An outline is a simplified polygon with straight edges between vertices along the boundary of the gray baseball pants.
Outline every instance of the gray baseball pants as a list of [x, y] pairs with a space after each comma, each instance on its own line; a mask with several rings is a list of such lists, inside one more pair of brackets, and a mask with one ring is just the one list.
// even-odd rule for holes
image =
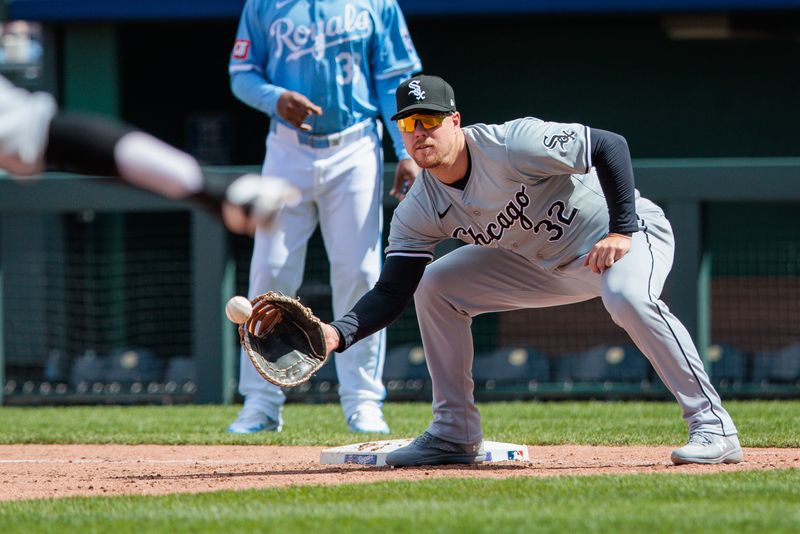
[[472, 373], [473, 355], [471, 328], [472, 317], [483, 313], [554, 306], [585, 301], [599, 296], [615, 323], [624, 329], [654, 367], [658, 375], [680, 404], [690, 432], [702, 431], [722, 435], [737, 434], [736, 428], [709, 379], [697, 350], [687, 330], [659, 298], [672, 264], [674, 241], [671, 227], [660, 208], [648, 200], [640, 198], [636, 204], [642, 230], [634, 234], [630, 251], [619, 261], [599, 276], [583, 265], [585, 255], [553, 271], [545, 271], [519, 255], [504, 249], [466, 245], [451, 252], [428, 266], [414, 297], [424, 349], [433, 384], [433, 420], [428, 429], [431, 434], [454, 443], [475, 444], [482, 440], [481, 418], [474, 401]]

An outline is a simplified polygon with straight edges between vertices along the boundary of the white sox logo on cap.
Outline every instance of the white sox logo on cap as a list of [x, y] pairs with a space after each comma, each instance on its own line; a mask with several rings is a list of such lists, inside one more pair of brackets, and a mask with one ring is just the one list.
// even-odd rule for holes
[[425, 91], [421, 88], [419, 80], [415, 80], [407, 84], [410, 90], [408, 94], [415, 96], [417, 100], [424, 100], [426, 95]]

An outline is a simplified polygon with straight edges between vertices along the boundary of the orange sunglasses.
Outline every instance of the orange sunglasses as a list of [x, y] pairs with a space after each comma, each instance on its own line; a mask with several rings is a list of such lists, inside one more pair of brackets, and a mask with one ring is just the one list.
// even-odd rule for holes
[[417, 121], [421, 122], [423, 128], [428, 129], [434, 128], [440, 126], [448, 115], [446, 114], [437, 114], [433, 115], [427, 114], [415, 114], [399, 119], [396, 122], [401, 132], [412, 133], [415, 129]]

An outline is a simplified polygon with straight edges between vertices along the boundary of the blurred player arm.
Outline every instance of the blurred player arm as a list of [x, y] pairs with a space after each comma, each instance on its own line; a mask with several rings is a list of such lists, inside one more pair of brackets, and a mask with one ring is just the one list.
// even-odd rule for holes
[[172, 199], [186, 199], [220, 216], [229, 229], [237, 233], [252, 234], [256, 227], [268, 228], [281, 208], [297, 200], [298, 191], [281, 180], [264, 178], [256, 175], [244, 175], [230, 184], [225, 180], [213, 179], [205, 175], [194, 157], [171, 146], [144, 132], [102, 117], [78, 114], [57, 114], [50, 122], [44, 159], [49, 167], [83, 174], [120, 177], [127, 183]]
[[374, 287], [363, 296], [346, 315], [326, 326], [326, 337], [329, 341], [329, 349], [341, 352], [358, 341], [387, 326], [396, 320], [411, 300], [427, 265], [431, 258], [427, 256], [404, 256], [396, 254], [389, 254], [386, 260], [379, 278]]

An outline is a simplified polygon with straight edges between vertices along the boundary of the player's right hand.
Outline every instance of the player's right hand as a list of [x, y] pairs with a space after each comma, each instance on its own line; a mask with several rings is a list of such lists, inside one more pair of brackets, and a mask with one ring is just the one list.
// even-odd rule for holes
[[247, 235], [254, 235], [256, 228], [268, 231], [272, 228], [277, 217], [284, 207], [297, 205], [300, 200], [300, 190], [280, 178], [266, 177], [254, 174], [247, 174], [237, 179], [227, 188], [222, 208], [223, 221], [228, 229], [235, 233]]
[[302, 130], [307, 131], [311, 131], [311, 125], [304, 123], [310, 115], [322, 115], [322, 108], [312, 102], [305, 96], [300, 93], [293, 91], [285, 91], [279, 98], [277, 104], [277, 112], [282, 118], [294, 126]]
[[584, 266], [591, 268], [594, 273], [600, 274], [624, 257], [630, 249], [632, 241], [631, 236], [614, 233], [610, 233], [594, 245], [584, 262]]

